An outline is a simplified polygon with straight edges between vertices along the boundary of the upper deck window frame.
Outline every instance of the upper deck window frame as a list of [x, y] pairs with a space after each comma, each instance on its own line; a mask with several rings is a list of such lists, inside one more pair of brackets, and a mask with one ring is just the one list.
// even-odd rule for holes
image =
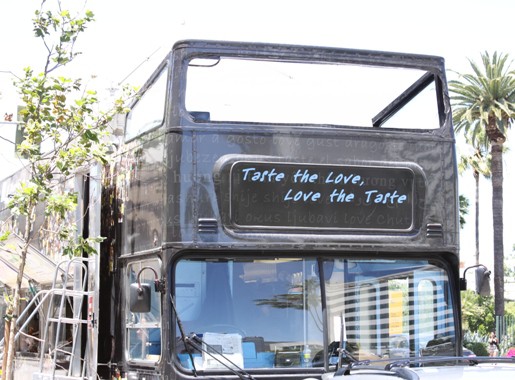
[[[451, 137], [450, 107], [445, 84], [445, 72], [443, 59], [439, 57], [411, 54], [376, 52], [372, 51], [299, 46], [232, 43], [214, 43], [206, 41], [186, 41], [176, 44], [174, 63], [181, 71], [181, 75], [174, 75], [175, 81], [177, 106], [182, 108], [175, 113], [186, 117], [190, 122], [197, 123], [229, 124], [233, 125], [244, 124], [301, 125], [319, 125], [361, 127], [383, 127], [390, 130], [384, 123], [401, 108], [426, 88], [433, 81], [433, 88], [437, 95], [434, 103], [435, 127], [417, 129], [401, 128], [410, 130], [446, 130]], [[319, 119], [304, 121], [300, 120], [286, 121], [251, 120], [253, 118], [239, 118], [229, 119], [213, 117], [208, 109], [197, 108], [188, 104], [188, 91], [190, 91], [191, 80], [188, 76], [189, 64], [200, 59], [210, 60], [215, 67], [224, 58], [246, 62], [257, 60], [267, 64], [271, 62], [304, 63], [310, 66], [323, 64], [327, 67], [350, 65], [364, 67], [408, 69], [421, 71], [412, 82], [398, 90], [388, 103], [377, 109], [376, 113], [369, 115], [369, 125], [354, 123], [325, 122], [321, 113]], [[213, 95], [212, 99], [220, 98]]]
[[154, 130], [163, 125], [165, 118], [166, 105], [167, 105], [168, 76], [169, 74], [166, 59], [154, 73], [150, 79], [141, 89], [138, 93], [134, 102], [131, 104], [130, 111], [127, 115], [124, 140], [128, 142], [147, 132]]

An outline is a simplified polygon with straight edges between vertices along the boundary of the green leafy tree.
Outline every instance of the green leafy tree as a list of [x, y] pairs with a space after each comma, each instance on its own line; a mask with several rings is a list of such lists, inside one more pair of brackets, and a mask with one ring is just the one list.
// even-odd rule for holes
[[515, 302], [507, 302], [506, 309], [506, 315], [508, 316], [512, 316], [510, 317], [515, 318]]
[[[504, 272], [505, 280], [506, 284], [511, 284], [515, 285], [515, 250], [512, 250], [512, 251], [508, 256], [505, 261], [504, 266]], [[505, 313], [508, 314], [508, 312]]]
[[459, 197], [459, 204], [460, 224], [460, 228], [463, 228], [466, 222], [465, 216], [468, 215], [469, 211], [469, 200], [465, 196], [461, 195]]
[[[46, 235], [51, 234], [60, 242], [65, 255], [74, 256], [95, 252], [94, 246], [102, 239], [98, 237], [84, 238], [76, 235], [76, 225], [68, 220], [67, 216], [77, 208], [77, 194], [73, 191], [56, 191], [56, 186], [66, 178], [93, 162], [105, 163], [108, 159], [110, 123], [115, 114], [126, 112], [125, 101], [132, 93], [126, 92], [117, 100], [109, 111], [99, 112], [99, 102], [94, 91], [85, 89], [80, 79], [75, 80], [55, 75], [62, 67], [71, 63], [78, 55], [74, 48], [79, 35], [84, 32], [94, 16], [90, 10], [73, 17], [69, 11], [63, 10], [60, 1], [56, 0], [56, 10], [51, 10], [47, 1], [43, 0], [40, 10], [36, 11], [33, 23], [35, 36], [41, 40], [46, 48], [47, 53], [43, 71], [37, 74], [30, 68], [26, 68], [23, 76], [14, 83], [22, 97], [24, 138], [17, 148], [18, 154], [25, 159], [26, 179], [20, 182], [8, 204], [11, 213], [21, 224], [12, 223], [12, 218], [2, 221], [2, 232], [0, 240], [0, 247], [6, 254], [17, 255], [19, 259], [17, 283], [10, 296], [6, 320], [6, 330], [12, 332], [6, 342], [2, 380], [11, 379], [13, 375], [15, 325], [20, 305], [20, 294], [28, 248], [41, 232], [35, 222], [36, 213], [43, 207], [44, 218], [53, 218], [62, 222], [53, 224], [56, 229], [44, 231]], [[5, 243], [11, 233], [19, 233], [21, 243], [15, 246]]]
[[477, 332], [481, 335], [486, 335], [490, 332], [495, 330], [494, 305], [492, 297], [487, 297], [479, 295], [472, 291], [469, 290], [461, 292], [463, 329], [473, 333]]
[[508, 62], [508, 55], [495, 53], [491, 56], [486, 52], [481, 55], [482, 67], [470, 60], [470, 64], [474, 74], [461, 74], [458, 80], [450, 81], [450, 89], [453, 94], [453, 118], [456, 130], [461, 131], [473, 140], [481, 133], [485, 133], [490, 147], [491, 161], [492, 195], [494, 272], [495, 312], [497, 316], [504, 316], [504, 273], [503, 268], [504, 258], [503, 235], [503, 172], [502, 161], [503, 145], [506, 140], [506, 134], [512, 123], [515, 112], [515, 75]]

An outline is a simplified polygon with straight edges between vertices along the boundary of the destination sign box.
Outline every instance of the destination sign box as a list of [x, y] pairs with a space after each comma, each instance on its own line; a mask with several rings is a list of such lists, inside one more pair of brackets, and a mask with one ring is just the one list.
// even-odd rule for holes
[[413, 227], [414, 183], [414, 173], [411, 168], [400, 167], [302, 164], [279, 162], [258, 162], [238, 161], [231, 164], [230, 171], [230, 221], [233, 226], [241, 228], [269, 227], [274, 228], [376, 230], [394, 230], [407, 231]]

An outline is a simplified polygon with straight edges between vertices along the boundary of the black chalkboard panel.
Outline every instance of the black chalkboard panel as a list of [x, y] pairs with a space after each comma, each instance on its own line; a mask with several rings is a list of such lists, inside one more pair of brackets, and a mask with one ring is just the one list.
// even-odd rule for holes
[[413, 226], [414, 184], [414, 172], [409, 168], [401, 167], [322, 165], [276, 162], [260, 162], [238, 161], [231, 164], [230, 171], [230, 223], [237, 228], [258, 228], [317, 229], [386, 230], [409, 231]]

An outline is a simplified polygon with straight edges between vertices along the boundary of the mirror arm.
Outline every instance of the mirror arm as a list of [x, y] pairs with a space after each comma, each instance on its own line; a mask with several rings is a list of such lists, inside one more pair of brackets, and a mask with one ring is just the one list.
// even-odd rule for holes
[[141, 282], [140, 277], [142, 272], [147, 269], [151, 270], [154, 274], [155, 277], [154, 280], [155, 291], [164, 294], [165, 290], [165, 283], [163, 279], [159, 279], [157, 271], [153, 268], [148, 266], [140, 269], [137, 275], [138, 291], [141, 294], [143, 291], [141, 286]]
[[459, 279], [460, 290], [467, 290], [467, 285], [466, 276], [465, 278], [466, 272], [470, 269], [480, 267], [484, 267], [487, 271], [487, 267], [485, 265], [481, 264], [476, 264], [478, 265], [473, 265], [466, 268], [463, 273], [463, 277]]

